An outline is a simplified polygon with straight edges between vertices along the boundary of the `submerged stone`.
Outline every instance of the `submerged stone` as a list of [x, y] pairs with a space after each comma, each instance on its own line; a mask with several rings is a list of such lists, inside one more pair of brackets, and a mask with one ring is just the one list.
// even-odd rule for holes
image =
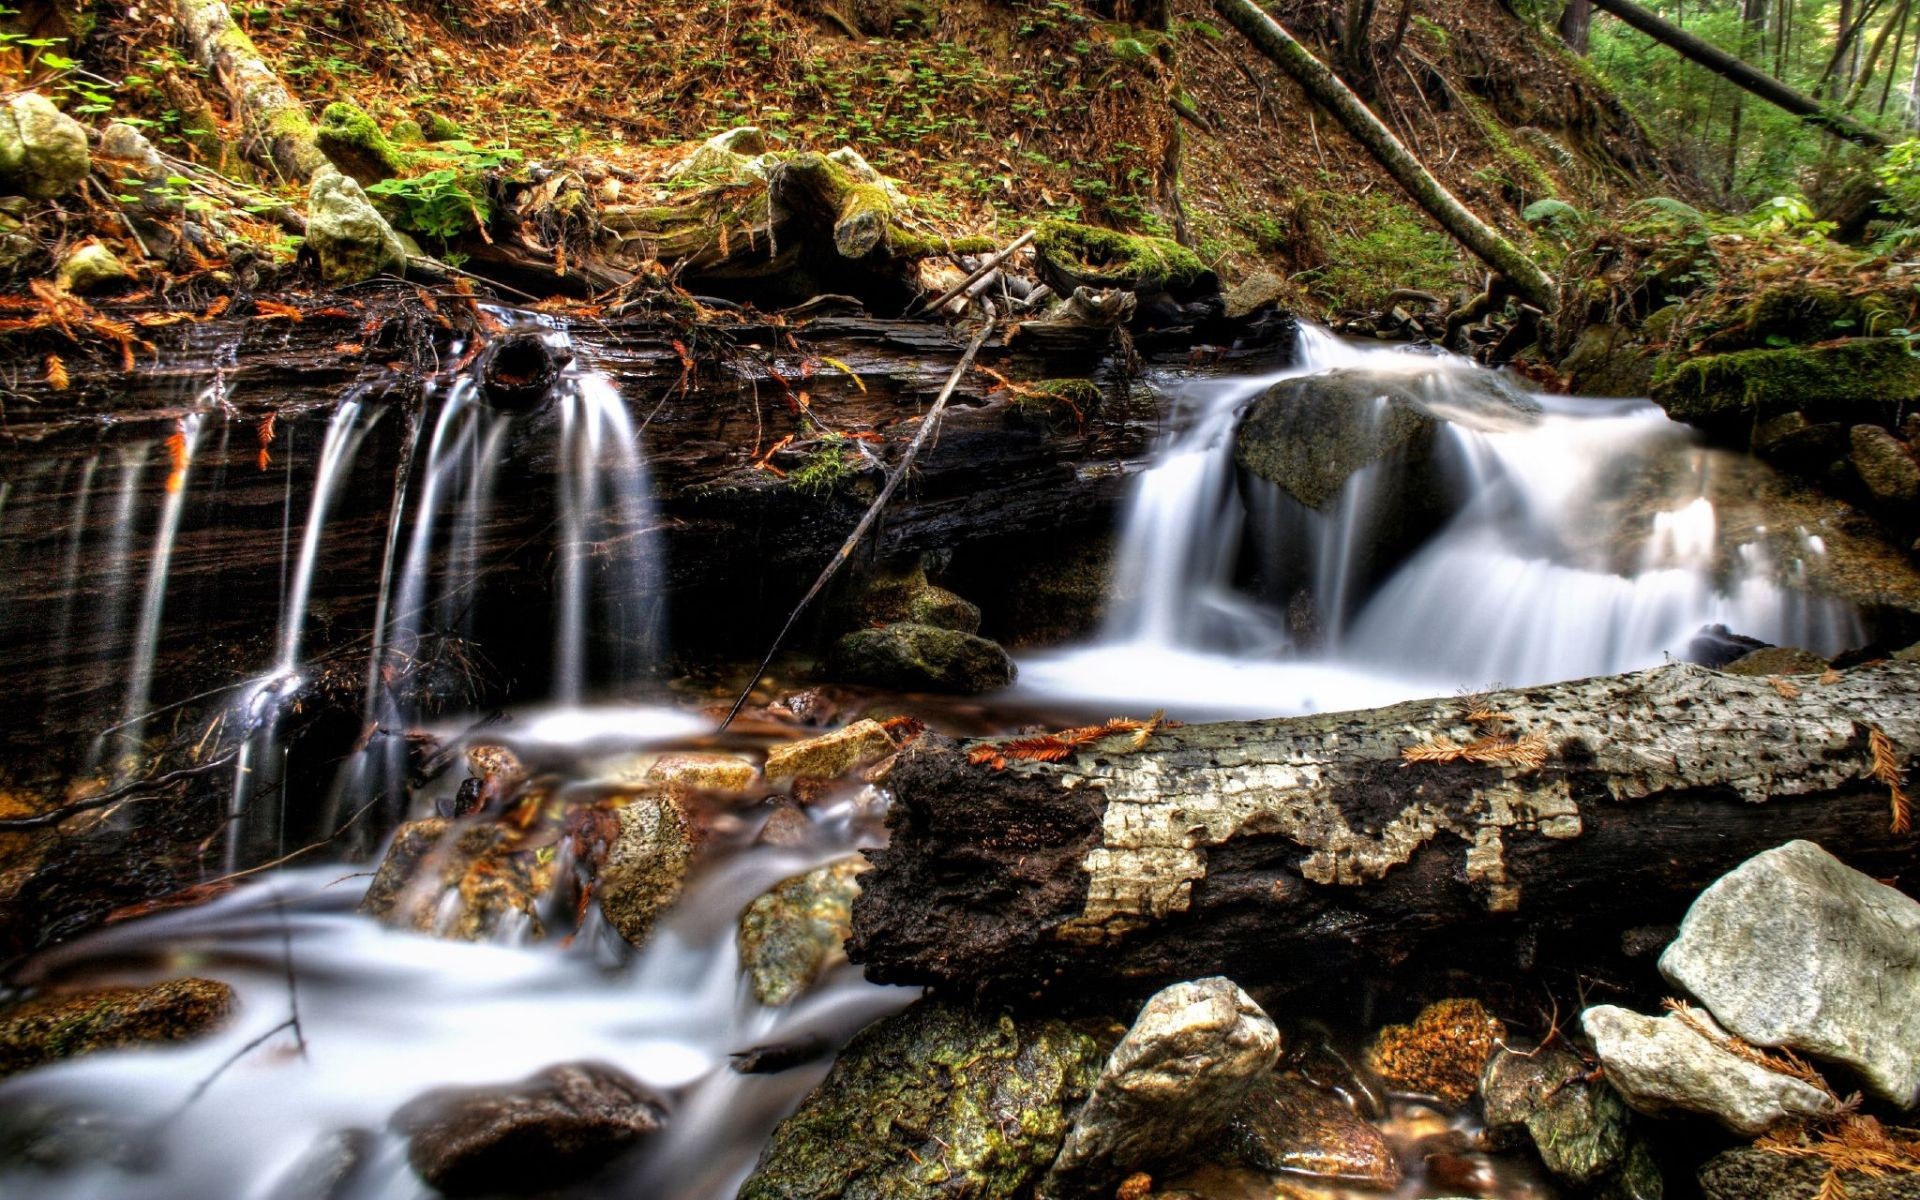
[[232, 1011], [235, 998], [230, 984], [202, 978], [185, 978], [142, 987], [112, 987], [35, 998], [0, 1011], [0, 1078], [51, 1062], [105, 1049], [190, 1040], [219, 1026]]
[[907, 691], [930, 691], [973, 694], [1011, 686], [1017, 670], [1003, 647], [976, 635], [902, 620], [878, 629], [863, 629], [847, 635], [836, 643], [827, 668], [833, 676], [847, 682]]
[[1475, 999], [1448, 999], [1426, 1006], [1410, 1024], [1384, 1027], [1367, 1050], [1367, 1066], [1390, 1087], [1402, 1091], [1435, 1097], [1450, 1105], [1461, 1106], [1475, 1094], [1487, 1062], [1506, 1035], [1506, 1027]]
[[1255, 1084], [1234, 1116], [1222, 1150], [1229, 1159], [1261, 1172], [1304, 1174], [1388, 1191], [1399, 1185], [1402, 1173], [1400, 1162], [1383, 1134], [1339, 1097], [1292, 1074], [1270, 1073]]
[[513, 831], [493, 822], [457, 823], [444, 818], [430, 818], [405, 824], [397, 830], [358, 910], [388, 925], [456, 940], [479, 941], [519, 930], [535, 938], [545, 933], [537, 909], [553, 880], [552, 860], [531, 849], [520, 849]]
[[853, 855], [783, 881], [751, 904], [741, 916], [736, 935], [741, 967], [747, 973], [754, 996], [763, 1006], [776, 1007], [791, 1003], [818, 981], [832, 966], [845, 960], [844, 943], [850, 932], [851, 906], [859, 892], [858, 875], [870, 866], [863, 856]]
[[849, 1043], [826, 1078], [774, 1132], [739, 1200], [1008, 1200], [1030, 1188], [1052, 1163], [1067, 1132], [1071, 1114], [1086, 1098], [1106, 1056], [1104, 1046], [1090, 1032], [1057, 1019], [996, 1014], [945, 1001], [921, 1000], [905, 1011], [872, 1024]]

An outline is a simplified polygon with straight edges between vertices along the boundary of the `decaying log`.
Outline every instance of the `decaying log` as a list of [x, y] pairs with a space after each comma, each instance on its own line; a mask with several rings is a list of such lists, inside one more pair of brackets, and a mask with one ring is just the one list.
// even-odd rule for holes
[[1296, 994], [1348, 975], [1380, 977], [1436, 964], [1513, 973], [1566, 956], [1585, 966], [1621, 944], [1623, 932], [1674, 923], [1701, 888], [1754, 852], [1807, 837], [1872, 875], [1916, 881], [1916, 837], [1891, 833], [1889, 784], [1874, 777], [1870, 733], [1882, 730], [1910, 770], [1920, 749], [1920, 665], [1889, 663], [1852, 670], [1827, 683], [1736, 677], [1689, 665], [1473, 697], [1410, 702], [1379, 710], [1159, 730], [1137, 750], [1122, 733], [1056, 762], [973, 763], [965, 746], [930, 738], [895, 768], [890, 843], [863, 878], [849, 954], [878, 982], [936, 985], [1008, 999], [1148, 993], [1170, 982], [1223, 972], [1245, 985]]
[[315, 142], [314, 129], [303, 107], [265, 62], [246, 33], [235, 24], [225, 0], [175, 0], [175, 19], [194, 60], [224, 87], [232, 116], [240, 123], [255, 154], [288, 181], [303, 182], [327, 161]]

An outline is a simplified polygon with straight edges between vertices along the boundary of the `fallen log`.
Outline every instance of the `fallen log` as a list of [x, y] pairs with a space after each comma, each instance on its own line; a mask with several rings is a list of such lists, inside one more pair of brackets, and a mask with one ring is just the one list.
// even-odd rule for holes
[[315, 130], [302, 105], [266, 63], [246, 33], [234, 23], [230, 9], [222, 0], [176, 0], [174, 18], [194, 61], [225, 89], [232, 117], [245, 130], [252, 156], [268, 164], [287, 182], [304, 182], [327, 161], [315, 142]]
[[1146, 994], [1171, 982], [1223, 972], [1244, 985], [1295, 995], [1346, 977], [1410, 976], [1430, 966], [1517, 972], [1561, 958], [1585, 966], [1621, 945], [1623, 932], [1675, 923], [1702, 887], [1755, 852], [1806, 837], [1874, 876], [1918, 880], [1915, 836], [1891, 832], [1889, 769], [1875, 775], [1874, 731], [1888, 738], [1901, 773], [1911, 769], [1920, 746], [1920, 665], [1890, 663], [1852, 670], [1827, 683], [1744, 678], [1687, 665], [1473, 697], [1415, 701], [1377, 710], [1158, 730], [1136, 750], [1125, 733], [1089, 744], [1056, 763], [1022, 759], [1043, 746], [966, 746], [930, 738], [895, 767], [889, 847], [875, 851], [854, 912], [849, 954], [877, 982], [937, 986], [1009, 1001]]

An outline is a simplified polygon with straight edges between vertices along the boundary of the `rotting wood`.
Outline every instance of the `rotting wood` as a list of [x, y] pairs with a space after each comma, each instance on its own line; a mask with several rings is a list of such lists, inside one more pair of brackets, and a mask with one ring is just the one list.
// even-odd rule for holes
[[938, 313], [955, 298], [996, 269], [1015, 253], [1032, 242], [1037, 235], [1037, 229], [1029, 229], [1007, 246], [982, 262], [964, 278], [934, 299], [920, 306], [919, 311], [926, 313]]
[[1768, 682], [1685, 665], [1470, 698], [1427, 699], [1369, 711], [1163, 729], [1136, 751], [1116, 737], [1059, 762], [970, 763], [968, 747], [928, 738], [896, 766], [890, 842], [863, 879], [849, 952], [876, 982], [940, 986], [1020, 1001], [1065, 991], [1146, 993], [1173, 981], [1224, 972], [1243, 984], [1299, 993], [1338, 978], [1435, 965], [1475, 965], [1510, 975], [1560, 945], [1595, 961], [1629, 929], [1675, 922], [1701, 888], [1752, 854], [1804, 836], [1875, 876], [1915, 878], [1920, 841], [1890, 829], [1889, 792], [1869, 741], [1879, 728], [1906, 772], [1920, 749], [1920, 666], [1892, 663], [1856, 669], [1788, 696]]
[[195, 62], [223, 85], [233, 118], [240, 123], [255, 157], [273, 167], [285, 180], [302, 183], [328, 161], [316, 145], [313, 126], [301, 104], [266, 63], [245, 32], [235, 24], [226, 0], [175, 0], [175, 19]]

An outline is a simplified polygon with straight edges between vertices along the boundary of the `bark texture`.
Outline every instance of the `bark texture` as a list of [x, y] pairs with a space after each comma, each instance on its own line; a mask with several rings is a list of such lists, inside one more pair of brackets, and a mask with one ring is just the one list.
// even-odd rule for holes
[[[1219, 973], [1250, 987], [1299, 992], [1359, 967], [1374, 975], [1438, 952], [1452, 965], [1529, 966], [1548, 940], [1592, 953], [1630, 929], [1676, 921], [1701, 888], [1755, 852], [1805, 837], [1880, 878], [1914, 866], [1916, 838], [1889, 833], [1889, 787], [1872, 775], [1871, 730], [1888, 735], [1905, 770], [1920, 745], [1920, 666], [1895, 663], [1853, 670], [1834, 683], [1784, 687], [1686, 665], [1477, 697], [1419, 701], [1371, 711], [1173, 729], [1132, 750], [1122, 734], [1055, 764], [971, 765], [964, 747], [931, 740], [896, 768], [891, 846], [875, 853], [855, 910], [851, 954], [877, 981], [937, 985], [1022, 1001], [1056, 991], [1148, 993], [1172, 981]], [[1500, 731], [1545, 753], [1538, 768], [1402, 759], [1408, 747], [1472, 743], [1489, 733], [1466, 718], [1474, 707], [1505, 714]]]
[[194, 60], [225, 88], [231, 114], [243, 127], [252, 156], [271, 165], [285, 180], [303, 182], [327, 161], [315, 142], [314, 129], [303, 107], [264, 61], [246, 33], [235, 24], [225, 0], [176, 0], [175, 19]]

